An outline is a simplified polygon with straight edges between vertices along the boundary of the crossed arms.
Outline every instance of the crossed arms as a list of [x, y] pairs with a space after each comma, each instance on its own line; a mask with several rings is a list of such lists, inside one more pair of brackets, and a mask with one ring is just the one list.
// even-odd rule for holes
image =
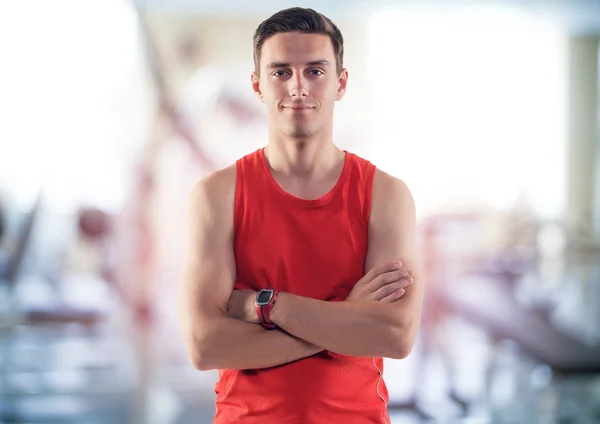
[[[424, 289], [418, 275], [415, 253], [415, 212], [413, 199], [405, 183], [377, 170], [373, 190], [368, 247], [365, 268], [371, 270], [356, 284], [345, 302], [326, 302], [281, 292], [270, 318], [280, 328], [271, 332], [257, 325], [253, 304], [255, 292], [234, 290], [236, 268], [233, 247], [233, 211], [235, 184], [235, 165], [219, 171], [198, 182], [192, 191], [188, 209], [185, 258], [180, 283], [179, 307], [183, 339], [192, 364], [199, 370], [217, 369], [257, 369], [280, 365], [312, 355], [324, 349], [344, 355], [404, 358], [410, 353], [418, 332]], [[402, 263], [401, 268], [393, 264], [399, 259]]]

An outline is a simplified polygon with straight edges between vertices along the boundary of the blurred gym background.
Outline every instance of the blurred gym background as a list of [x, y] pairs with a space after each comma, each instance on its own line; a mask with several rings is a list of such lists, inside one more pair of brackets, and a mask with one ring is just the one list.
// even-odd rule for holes
[[417, 201], [422, 278], [428, 286], [422, 329], [415, 349], [405, 361], [386, 360], [385, 376], [390, 392], [390, 412], [394, 423], [600, 423], [600, 195], [599, 80], [600, 2], [593, 0], [428, 1], [378, 0], [361, 1], [127, 0], [0, 0], [0, 423], [94, 423], [179, 424], [212, 422], [216, 372], [197, 372], [188, 362], [180, 339], [176, 295], [183, 250], [184, 216], [189, 191], [197, 179], [266, 144], [265, 111], [251, 93], [252, 36], [257, 24], [281, 8], [299, 5], [314, 8], [336, 21], [345, 36], [346, 62], [350, 75], [348, 96], [336, 106], [335, 142], [407, 182]]

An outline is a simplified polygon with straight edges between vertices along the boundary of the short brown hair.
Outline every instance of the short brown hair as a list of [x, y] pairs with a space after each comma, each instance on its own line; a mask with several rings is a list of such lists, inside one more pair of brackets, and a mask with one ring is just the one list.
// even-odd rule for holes
[[253, 39], [253, 52], [255, 71], [258, 75], [261, 55], [261, 49], [266, 39], [278, 33], [293, 32], [298, 32], [308, 34], [321, 34], [328, 35], [332, 42], [336, 59], [336, 66], [338, 74], [343, 70], [343, 37], [340, 30], [330, 19], [310, 8], [305, 8], [295, 7], [282, 10], [276, 13], [261, 23], [256, 30]]

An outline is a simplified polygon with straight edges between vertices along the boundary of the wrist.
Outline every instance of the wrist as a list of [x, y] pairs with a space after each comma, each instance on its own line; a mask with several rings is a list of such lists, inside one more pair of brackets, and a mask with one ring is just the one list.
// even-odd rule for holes
[[256, 308], [256, 299], [258, 292], [253, 292], [251, 296], [247, 299], [246, 303], [245, 314], [247, 318], [245, 321], [249, 323], [257, 324], [261, 324], [261, 323], [257, 315]]
[[272, 322], [279, 327], [283, 322], [283, 312], [286, 308], [285, 309], [285, 305], [289, 297], [289, 293], [283, 292], [279, 292], [277, 302], [272, 308], [270, 313], [270, 317]]
[[272, 322], [271, 313], [278, 299], [279, 293], [278, 291], [271, 289], [264, 289], [259, 291], [255, 298], [254, 304], [255, 316], [258, 322], [266, 329], [275, 329], [277, 326]]

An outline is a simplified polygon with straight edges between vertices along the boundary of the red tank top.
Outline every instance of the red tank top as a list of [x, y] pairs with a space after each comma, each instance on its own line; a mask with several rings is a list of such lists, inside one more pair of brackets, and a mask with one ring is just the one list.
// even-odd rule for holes
[[[237, 270], [235, 289], [253, 289], [272, 288], [298, 295], [328, 301], [343, 301], [356, 283], [364, 274], [372, 185], [376, 168], [369, 162], [347, 151], [341, 176], [331, 191], [317, 200], [306, 200], [295, 197], [284, 191], [273, 178], [261, 149], [238, 160], [234, 211], [235, 251]], [[214, 389], [217, 395], [215, 424], [282, 424], [286, 423], [303, 424], [390, 423], [387, 411], [388, 391], [382, 379], [383, 359], [345, 356], [326, 351], [282, 366], [259, 370], [220, 370], [220, 379]]]

